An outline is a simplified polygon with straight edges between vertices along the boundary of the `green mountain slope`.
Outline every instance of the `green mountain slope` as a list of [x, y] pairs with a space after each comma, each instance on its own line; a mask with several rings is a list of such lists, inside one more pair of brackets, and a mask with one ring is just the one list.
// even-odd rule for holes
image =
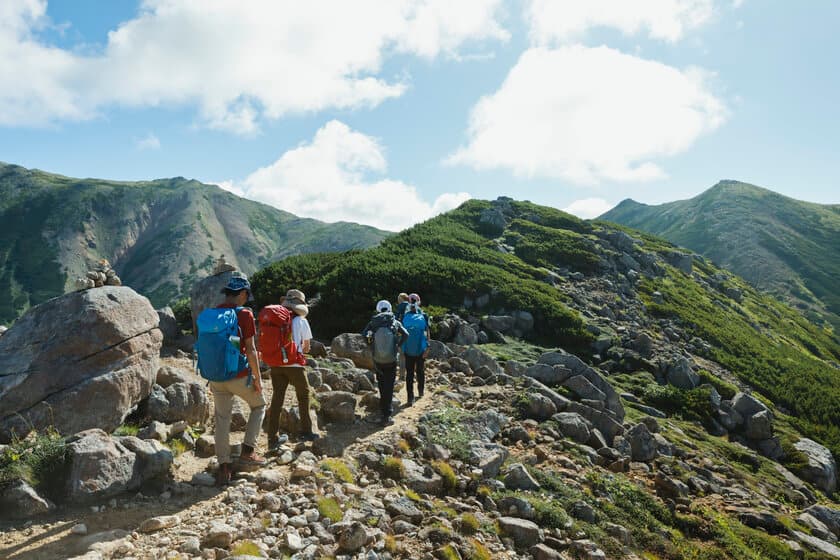
[[348, 223], [327, 224], [316, 220], [300, 218], [266, 205], [240, 198], [218, 187], [182, 178], [129, 183], [91, 179], [77, 179], [0, 163], [0, 292], [11, 295], [0, 302], [0, 324], [11, 322], [27, 308], [63, 292], [96, 261], [107, 258], [126, 284], [149, 296], [155, 305], [164, 305], [187, 291], [194, 279], [207, 274], [221, 253], [229, 262], [250, 273], [276, 259], [295, 254], [320, 251], [336, 251], [373, 246], [388, 234], [371, 227]]
[[675, 243], [689, 248], [709, 258], [746, 279], [755, 286], [780, 296], [804, 311], [816, 322], [828, 321], [840, 333], [840, 239], [840, 205], [822, 205], [795, 200], [762, 188], [734, 181], [723, 181], [693, 199], [652, 206], [627, 199], [599, 218], [659, 235]]
[[[701, 353], [740, 382], [750, 386], [791, 413], [791, 424], [828, 446], [840, 457], [840, 346], [832, 333], [809, 322], [801, 313], [704, 260], [696, 259], [690, 275], [670, 264], [687, 255], [667, 241], [638, 232], [607, 223], [583, 221], [554, 209], [502, 199], [494, 202], [471, 200], [457, 209], [392, 236], [377, 247], [362, 251], [294, 257], [273, 264], [254, 275], [255, 296], [259, 305], [277, 302], [289, 287], [299, 287], [309, 294], [320, 294], [320, 302], [309, 314], [317, 336], [327, 339], [355, 324], [360, 329], [370, 316], [375, 302], [382, 297], [393, 300], [400, 291], [417, 291], [436, 314], [450, 308], [466, 316], [498, 315], [521, 309], [533, 313], [536, 322], [530, 340], [592, 356], [594, 339], [605, 339], [608, 347], [619, 335], [614, 323], [621, 320], [634, 330], [662, 340], [666, 329], [683, 332], [678, 338], [685, 352], [700, 352], [699, 347], [709, 347]], [[657, 371], [657, 364], [619, 352], [615, 358], [617, 371]], [[464, 300], [489, 295], [488, 303], [480, 310], [463, 308]]]

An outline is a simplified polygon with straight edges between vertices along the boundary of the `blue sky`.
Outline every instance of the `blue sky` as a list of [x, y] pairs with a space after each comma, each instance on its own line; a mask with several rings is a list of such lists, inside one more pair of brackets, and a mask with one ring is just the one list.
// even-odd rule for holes
[[835, 23], [840, 20], [840, 3], [814, 0], [804, 8], [779, 0], [579, 0], [460, 0], [361, 0], [357, 2], [214, 2], [181, 1], [5, 0], [0, 8], [0, 160], [73, 176], [131, 180], [184, 176], [217, 183], [237, 193], [300, 214], [331, 221], [345, 219], [395, 230], [454, 206], [467, 197], [494, 198], [502, 194], [567, 209], [589, 218], [627, 197], [650, 203], [692, 197], [723, 178], [748, 181], [802, 200], [839, 203], [840, 81]]

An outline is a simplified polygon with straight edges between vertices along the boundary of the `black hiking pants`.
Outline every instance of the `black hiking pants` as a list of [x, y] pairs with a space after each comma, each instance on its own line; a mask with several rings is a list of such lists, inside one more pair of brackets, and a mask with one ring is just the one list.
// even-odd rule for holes
[[406, 373], [406, 384], [407, 396], [410, 401], [414, 399], [414, 382], [416, 373], [418, 397], [422, 397], [424, 393], [425, 379], [425, 359], [422, 355], [417, 356], [405, 355]]
[[391, 417], [393, 411], [392, 404], [396, 374], [397, 364], [393, 363], [387, 364], [375, 363], [375, 368], [380, 398], [380, 408], [383, 418]]

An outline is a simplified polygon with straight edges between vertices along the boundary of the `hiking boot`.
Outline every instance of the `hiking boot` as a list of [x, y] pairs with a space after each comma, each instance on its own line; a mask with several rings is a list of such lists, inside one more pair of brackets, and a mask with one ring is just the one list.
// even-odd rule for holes
[[229, 463], [220, 464], [216, 473], [216, 486], [225, 486], [229, 484], [231, 480], [232, 474], [232, 465]]
[[308, 433], [303, 433], [299, 435], [298, 440], [301, 441], [314, 441], [320, 438], [319, 434], [317, 434], [313, 432], [306, 432]]
[[411, 407], [414, 403], [415, 401], [414, 397], [410, 397], [407, 399], [406, 406], [407, 407]]
[[268, 445], [268, 450], [267, 454], [275, 454], [279, 452], [280, 447], [284, 444], [289, 441], [289, 436], [286, 434], [281, 434], [276, 437], [269, 438]]
[[244, 470], [255, 470], [266, 465], [267, 463], [266, 459], [255, 452], [240, 456], [237, 460], [237, 465]]
[[389, 415], [388, 416], [384, 416], [380, 422], [381, 426], [387, 426], [395, 424], [393, 418]]

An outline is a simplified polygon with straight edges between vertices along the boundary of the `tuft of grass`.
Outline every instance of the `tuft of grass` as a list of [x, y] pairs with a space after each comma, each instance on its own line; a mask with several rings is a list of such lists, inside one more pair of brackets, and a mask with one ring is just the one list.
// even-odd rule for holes
[[461, 557], [456, 548], [451, 544], [447, 544], [442, 547], [437, 551], [439, 554], [438, 558], [440, 558], [443, 560], [460, 560]]
[[383, 476], [396, 480], [401, 480], [405, 475], [405, 467], [401, 459], [397, 457], [388, 457], [383, 460], [382, 469]]
[[140, 426], [133, 424], [123, 424], [114, 431], [114, 435], [119, 436], [137, 436], [140, 430]]
[[414, 502], [418, 502], [423, 501], [421, 497], [418, 493], [413, 490], [409, 488], [404, 491], [404, 495], [412, 501]]
[[445, 491], [449, 491], [454, 490], [457, 485], [457, 477], [452, 467], [447, 462], [440, 460], [432, 462], [432, 468], [443, 478], [443, 487]]
[[54, 481], [56, 472], [63, 466], [66, 455], [66, 441], [55, 429], [49, 429], [22, 440], [15, 437], [10, 444], [0, 456], [0, 483], [22, 480], [35, 487], [45, 487]]
[[492, 560], [493, 557], [491, 553], [484, 544], [476, 539], [470, 539], [469, 543], [470, 545], [470, 553], [468, 557], [469, 560]]
[[476, 492], [477, 496], [482, 497], [486, 497], [491, 496], [493, 492], [491, 488], [489, 486], [485, 485], [480, 485], [482, 486], [479, 486]]
[[406, 439], [402, 438], [397, 442], [397, 449], [399, 449], [402, 453], [406, 453], [410, 452], [411, 448], [410, 444]]
[[334, 498], [322, 497], [317, 502], [318, 510], [322, 517], [326, 517], [335, 523], [341, 521], [343, 518], [343, 513], [339, 504]]
[[473, 535], [479, 530], [480, 526], [480, 522], [474, 514], [466, 512], [461, 515], [460, 520], [460, 529], [462, 533], [469, 535]]
[[187, 445], [183, 441], [175, 439], [177, 440], [172, 440], [166, 444], [172, 452], [175, 457], [176, 457], [187, 451], [188, 449]]
[[386, 534], [384, 538], [384, 547], [390, 554], [395, 555], [398, 551], [398, 547], [396, 539], [394, 535], [390, 534]]
[[232, 549], [231, 554], [233, 556], [248, 556], [263, 557], [263, 552], [253, 541], [246, 540], [239, 543]]
[[354, 475], [349, 467], [343, 460], [336, 458], [328, 458], [321, 461], [320, 466], [322, 470], [330, 472], [338, 479], [346, 483], [351, 484], [355, 482]]

